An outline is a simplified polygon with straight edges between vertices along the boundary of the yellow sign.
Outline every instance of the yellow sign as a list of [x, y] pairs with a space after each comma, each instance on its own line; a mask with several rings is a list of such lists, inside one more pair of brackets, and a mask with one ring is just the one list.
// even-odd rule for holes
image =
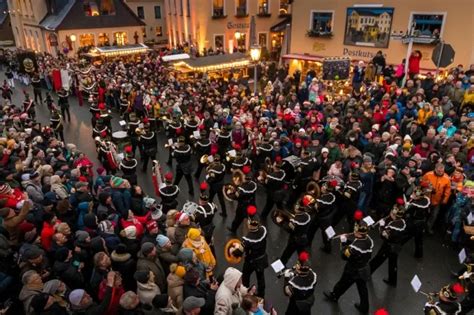
[[315, 52], [324, 51], [326, 50], [326, 46], [325, 43], [319, 42], [315, 42], [313, 45], [313, 51]]

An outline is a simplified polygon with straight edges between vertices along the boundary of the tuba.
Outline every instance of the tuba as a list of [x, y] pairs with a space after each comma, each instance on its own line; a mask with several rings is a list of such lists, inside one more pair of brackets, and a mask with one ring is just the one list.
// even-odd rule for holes
[[203, 154], [205, 155], [201, 156], [200, 161], [201, 164], [205, 164], [206, 165], [210, 163], [209, 159], [209, 155], [207, 154]]
[[242, 243], [239, 239], [230, 239], [226, 244], [224, 248], [224, 256], [226, 260], [229, 264], [238, 264], [241, 262], [243, 254], [244, 254], [244, 249]]
[[245, 174], [239, 169], [237, 169], [233, 171], [232, 178], [232, 182], [224, 185], [223, 188], [223, 194], [225, 198], [226, 199], [231, 202], [236, 200], [237, 198], [237, 188], [243, 183], [245, 178]]
[[271, 214], [272, 220], [276, 225], [280, 227], [284, 230], [290, 234], [293, 230], [290, 225], [290, 220], [296, 216], [294, 214], [284, 210], [279, 209], [275, 209]]

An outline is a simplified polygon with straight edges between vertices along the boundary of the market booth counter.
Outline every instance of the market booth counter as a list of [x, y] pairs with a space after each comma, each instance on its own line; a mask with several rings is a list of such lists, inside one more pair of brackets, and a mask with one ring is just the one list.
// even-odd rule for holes
[[133, 44], [129, 45], [113, 46], [93, 47], [87, 53], [83, 54], [83, 57], [89, 58], [92, 63], [101, 63], [105, 60], [113, 58], [117, 58], [122, 57], [126, 59], [130, 59], [134, 60], [151, 50], [149, 47], [143, 44]]
[[200, 77], [205, 73], [212, 78], [229, 78], [230, 75], [248, 77], [248, 68], [251, 63], [249, 56], [242, 53], [235, 53], [233, 54], [229, 54], [209, 56], [185, 60], [181, 60], [173, 63], [170, 65], [181, 79], [186, 79], [197, 76]]

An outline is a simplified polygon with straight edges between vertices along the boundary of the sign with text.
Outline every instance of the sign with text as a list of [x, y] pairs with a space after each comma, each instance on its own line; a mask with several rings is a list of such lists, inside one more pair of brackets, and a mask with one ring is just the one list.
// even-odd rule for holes
[[245, 23], [241, 22], [239, 23], [235, 23], [231, 21], [230, 20], [227, 24], [227, 29], [241, 29], [239, 30], [245, 29], [249, 29], [250, 27], [250, 23]]

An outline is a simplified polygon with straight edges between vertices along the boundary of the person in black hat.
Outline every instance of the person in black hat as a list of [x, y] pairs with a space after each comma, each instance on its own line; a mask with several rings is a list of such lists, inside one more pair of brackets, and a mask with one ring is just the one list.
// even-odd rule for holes
[[303, 315], [311, 315], [311, 309], [315, 300], [314, 295], [314, 291], [317, 280], [317, 275], [311, 268], [309, 265], [309, 253], [303, 250], [298, 257], [298, 261], [294, 268], [286, 270], [284, 274], [285, 278], [285, 282], [284, 291], [285, 295], [289, 296], [290, 298], [285, 315], [290, 315], [294, 314]]
[[362, 187], [362, 183], [360, 180], [360, 174], [357, 168], [352, 168], [350, 173], [348, 182], [343, 185], [339, 190], [335, 192], [336, 197], [337, 211], [336, 215], [333, 219], [333, 226], [337, 226], [340, 221], [345, 215], [349, 223], [349, 226], [353, 226], [353, 216], [357, 208], [357, 204], [359, 200], [360, 192]]
[[240, 225], [247, 216], [247, 209], [249, 205], [256, 205], [256, 196], [257, 186], [256, 182], [252, 180], [251, 167], [249, 166], [244, 166], [242, 169], [243, 175], [243, 182], [237, 186], [237, 190], [235, 194], [237, 201], [236, 213], [231, 225], [228, 229], [231, 233], [235, 235]]
[[[177, 140], [177, 139], [183, 132], [182, 124], [179, 118], [174, 116], [172, 121], [166, 125], [165, 129], [168, 141], [168, 143], [172, 142], [174, 144]], [[169, 152], [167, 164], [172, 167], [172, 146], [169, 147]]]
[[74, 258], [72, 251], [65, 247], [62, 247], [55, 252], [55, 261], [53, 267], [53, 272], [59, 279], [65, 283], [68, 288], [72, 290], [85, 287], [86, 283], [83, 271], [84, 263], [79, 261], [78, 257]]
[[343, 273], [340, 279], [335, 285], [332, 291], [324, 291], [324, 296], [332, 302], [336, 302], [355, 282], [359, 293], [360, 302], [354, 305], [359, 312], [364, 314], [368, 314], [369, 308], [369, 299], [367, 286], [367, 282], [370, 277], [370, 269], [369, 262], [371, 257], [374, 244], [372, 239], [368, 235], [368, 225], [364, 220], [356, 221], [354, 233], [349, 235], [342, 235], [340, 239], [342, 244], [341, 248], [342, 256], [346, 263]]
[[132, 148], [132, 146], [127, 146], [124, 148], [124, 152], [125, 156], [121, 161], [119, 165], [119, 169], [122, 171], [123, 175], [122, 177], [130, 182], [131, 185], [137, 185], [137, 176], [136, 171], [138, 163], [134, 156]]
[[383, 244], [373, 259], [369, 263], [371, 274], [375, 272], [383, 263], [388, 258], [388, 279], [383, 279], [384, 282], [394, 287], [397, 286], [398, 255], [402, 248], [403, 242], [407, 236], [407, 226], [404, 219], [405, 213], [405, 205], [403, 199], [398, 198], [396, 204], [393, 208], [388, 218], [384, 219], [383, 223], [379, 224], [379, 231], [383, 240]]
[[227, 215], [225, 200], [223, 193], [224, 179], [225, 175], [226, 167], [221, 161], [221, 157], [218, 153], [213, 156], [214, 160], [209, 165], [206, 169], [206, 181], [210, 184], [210, 188], [209, 199], [212, 203], [216, 194], [217, 194], [221, 208], [220, 216], [226, 217]]
[[41, 293], [34, 296], [33, 297], [30, 305], [37, 315], [68, 315], [69, 313], [66, 307], [60, 306], [58, 302], [56, 302], [53, 296], [49, 294], [45, 293]]
[[20, 274], [22, 275], [26, 272], [30, 270], [36, 271], [41, 277], [45, 281], [49, 280], [51, 275], [49, 263], [47, 259], [44, 254], [45, 254], [43, 250], [39, 248], [35, 245], [31, 245], [23, 252], [22, 259], [25, 262], [22, 264]]
[[50, 125], [51, 129], [53, 129], [55, 137], [59, 139], [64, 142], [65, 141], [63, 129], [64, 129], [62, 120], [62, 116], [60, 114], [59, 110], [55, 107], [51, 112]]
[[[210, 315], [214, 314], [215, 304], [215, 295], [218, 288], [218, 284], [215, 280], [211, 283], [208, 281], [202, 281], [200, 278], [200, 273], [196, 269], [192, 268], [186, 271], [184, 278], [183, 293], [183, 299], [186, 300], [190, 298], [201, 299], [205, 302], [201, 306], [201, 314], [206, 314]], [[183, 308], [186, 306], [183, 302]]]
[[62, 89], [58, 92], [58, 104], [61, 110], [62, 115], [65, 119], [67, 113], [67, 119], [69, 123], [71, 119], [70, 111], [70, 107], [68, 99], [69, 95], [69, 94], [64, 88], [60, 88]]
[[261, 219], [265, 220], [270, 213], [275, 204], [278, 210], [282, 210], [284, 206], [284, 202], [286, 195], [285, 184], [284, 180], [285, 180], [286, 175], [285, 171], [281, 168], [282, 160], [280, 156], [277, 156], [271, 170], [270, 170], [265, 179], [266, 199], [265, 205], [261, 214]]
[[161, 200], [162, 206], [163, 206], [162, 211], [166, 214], [169, 210], [176, 209], [178, 205], [177, 199], [180, 191], [179, 187], [173, 183], [173, 175], [170, 171], [164, 175], [164, 181], [165, 185], [159, 188], [159, 192]]
[[262, 298], [265, 298], [265, 282], [264, 271], [269, 265], [266, 250], [267, 228], [260, 223], [257, 213], [257, 210], [255, 206], [249, 205], [247, 209], [248, 219], [247, 223], [248, 233], [242, 237], [242, 244], [244, 252], [244, 263], [242, 271], [242, 284], [246, 287], [250, 287], [250, 278], [253, 272], [256, 272], [257, 282], [257, 291], [256, 295]]
[[176, 176], [173, 184], [178, 186], [183, 176], [185, 177], [188, 187], [188, 192], [190, 196], [194, 196], [194, 191], [193, 182], [191, 177], [192, 171], [191, 148], [188, 144], [185, 143], [185, 139], [182, 135], [178, 139], [178, 145], [173, 149], [172, 155], [176, 160], [177, 164], [176, 171]]

